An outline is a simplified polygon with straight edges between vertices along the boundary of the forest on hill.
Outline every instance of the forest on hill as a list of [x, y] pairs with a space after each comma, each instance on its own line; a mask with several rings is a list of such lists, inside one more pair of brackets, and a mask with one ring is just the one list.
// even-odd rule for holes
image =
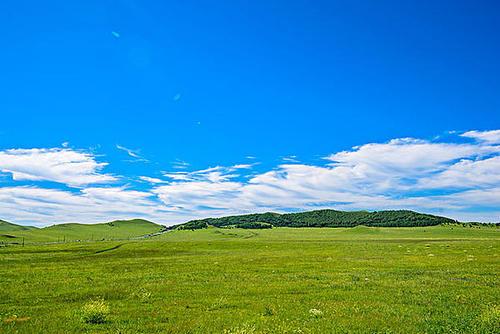
[[360, 225], [378, 227], [408, 227], [431, 226], [443, 224], [453, 224], [458, 222], [449, 218], [420, 213], [408, 210], [398, 210], [376, 211], [372, 212], [366, 211], [341, 211], [328, 209], [304, 212], [282, 214], [269, 212], [267, 213], [230, 216], [215, 218], [210, 218], [195, 220], [176, 226], [177, 229], [199, 229], [206, 228], [210, 226], [219, 227], [258, 228], [287, 227], [354, 227]]

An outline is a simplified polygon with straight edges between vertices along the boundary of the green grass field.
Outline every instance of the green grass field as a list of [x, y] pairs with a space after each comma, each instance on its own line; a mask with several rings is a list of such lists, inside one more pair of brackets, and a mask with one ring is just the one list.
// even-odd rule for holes
[[0, 221], [0, 242], [11, 243], [22, 243], [23, 241], [28, 244], [35, 243], [39, 243], [71, 241], [85, 241], [109, 239], [121, 239], [136, 238], [148, 234], [157, 232], [161, 230], [161, 226], [145, 220], [135, 219], [136, 220], [116, 221], [99, 224], [75, 224], [77, 223], [55, 225], [43, 228], [26, 227], [18, 225], [10, 224], [6, 222]]
[[[57, 244], [0, 247], [0, 333], [499, 333], [500, 293], [498, 276], [500, 269], [500, 228], [438, 226], [421, 228], [276, 228], [267, 230], [211, 229], [192, 231], [174, 231], [146, 240], [85, 242]], [[82, 307], [90, 300], [101, 296], [109, 306], [110, 315], [104, 324], [88, 324], [82, 321]]]

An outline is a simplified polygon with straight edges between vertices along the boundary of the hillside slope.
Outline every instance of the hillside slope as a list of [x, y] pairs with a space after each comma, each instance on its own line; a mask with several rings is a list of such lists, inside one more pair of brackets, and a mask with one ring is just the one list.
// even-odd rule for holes
[[432, 226], [448, 223], [456, 223], [456, 221], [448, 218], [426, 214], [419, 213], [407, 210], [395, 210], [370, 212], [366, 211], [341, 211], [326, 209], [306, 212], [285, 214], [271, 213], [253, 214], [194, 220], [178, 226], [177, 229], [194, 229], [205, 228], [209, 226], [222, 227], [257, 228], [284, 227], [353, 227], [358, 225], [384, 227], [399, 227]]
[[26, 231], [36, 229], [36, 227], [28, 226], [24, 226], [15, 224], [2, 220], [0, 220], [0, 233], [18, 231]]
[[12, 242], [18, 239], [25, 238], [26, 242], [40, 242], [63, 241], [86, 240], [119, 239], [133, 238], [161, 231], [164, 227], [149, 221], [140, 219], [122, 220], [98, 224], [82, 224], [72, 223], [55, 225], [38, 229], [30, 229], [13, 231], [9, 231], [7, 235], [0, 234], [0, 240], [4, 239]]

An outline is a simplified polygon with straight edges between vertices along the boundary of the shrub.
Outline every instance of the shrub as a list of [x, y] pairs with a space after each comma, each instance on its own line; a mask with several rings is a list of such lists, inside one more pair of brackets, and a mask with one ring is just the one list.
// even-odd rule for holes
[[312, 316], [318, 318], [322, 316], [323, 314], [323, 312], [321, 310], [317, 309], [310, 309], [309, 312], [311, 315]]
[[273, 316], [275, 314], [275, 310], [270, 306], [266, 306], [263, 314], [265, 316]]
[[235, 225], [235, 227], [239, 228], [248, 229], [271, 229], [273, 226], [271, 224], [262, 222], [243, 222], [245, 223], [240, 223]]
[[82, 311], [82, 319], [85, 323], [94, 324], [101, 324], [106, 322], [109, 314], [109, 307], [106, 303], [103, 298], [100, 297], [96, 299], [92, 299], [83, 306]]

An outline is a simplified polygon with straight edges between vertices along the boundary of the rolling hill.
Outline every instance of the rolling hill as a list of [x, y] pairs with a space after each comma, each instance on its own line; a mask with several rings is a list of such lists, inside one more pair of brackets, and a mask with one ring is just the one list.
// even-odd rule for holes
[[24, 226], [11, 223], [8, 222], [3, 220], [0, 220], [0, 233], [18, 231], [26, 231], [36, 229], [36, 227], [28, 226]]
[[293, 227], [352, 227], [360, 225], [382, 227], [403, 227], [432, 226], [449, 223], [456, 223], [456, 221], [448, 218], [426, 214], [419, 213], [407, 210], [395, 210], [368, 212], [369, 211], [341, 211], [326, 209], [297, 213], [280, 214], [271, 212], [259, 214], [252, 214], [195, 220], [179, 225], [175, 228], [180, 229], [194, 229], [207, 228], [208, 226], [223, 227], [254, 228]]
[[[261, 229], [277, 227], [353, 227], [358, 226], [389, 227], [407, 227], [430, 226], [458, 223], [456, 221], [448, 218], [415, 212], [407, 210], [381, 211], [370, 212], [366, 211], [341, 211], [327, 209], [304, 212], [281, 214], [272, 212], [256, 214], [252, 214], [195, 220], [171, 227], [169, 229], [189, 230], [206, 228], [210, 226], [224, 228], [233, 227], [247, 229]], [[42, 228], [18, 225], [0, 220], [0, 241], [12, 243], [19, 242], [24, 238], [26, 242], [49, 242], [87, 240], [102, 240], [135, 238], [159, 232], [167, 228], [144, 219], [135, 219], [133, 220], [120, 220], [98, 224], [80, 224], [76, 223], [60, 224]]]
[[119, 220], [106, 223], [94, 224], [82, 224], [72, 223], [55, 225], [43, 228], [26, 227], [4, 222], [0, 223], [0, 241], [19, 242], [24, 238], [26, 242], [51, 242], [64, 241], [87, 240], [119, 239], [134, 238], [158, 232], [164, 229], [164, 227], [155, 223], [141, 219], [135, 219], [133, 220]]

